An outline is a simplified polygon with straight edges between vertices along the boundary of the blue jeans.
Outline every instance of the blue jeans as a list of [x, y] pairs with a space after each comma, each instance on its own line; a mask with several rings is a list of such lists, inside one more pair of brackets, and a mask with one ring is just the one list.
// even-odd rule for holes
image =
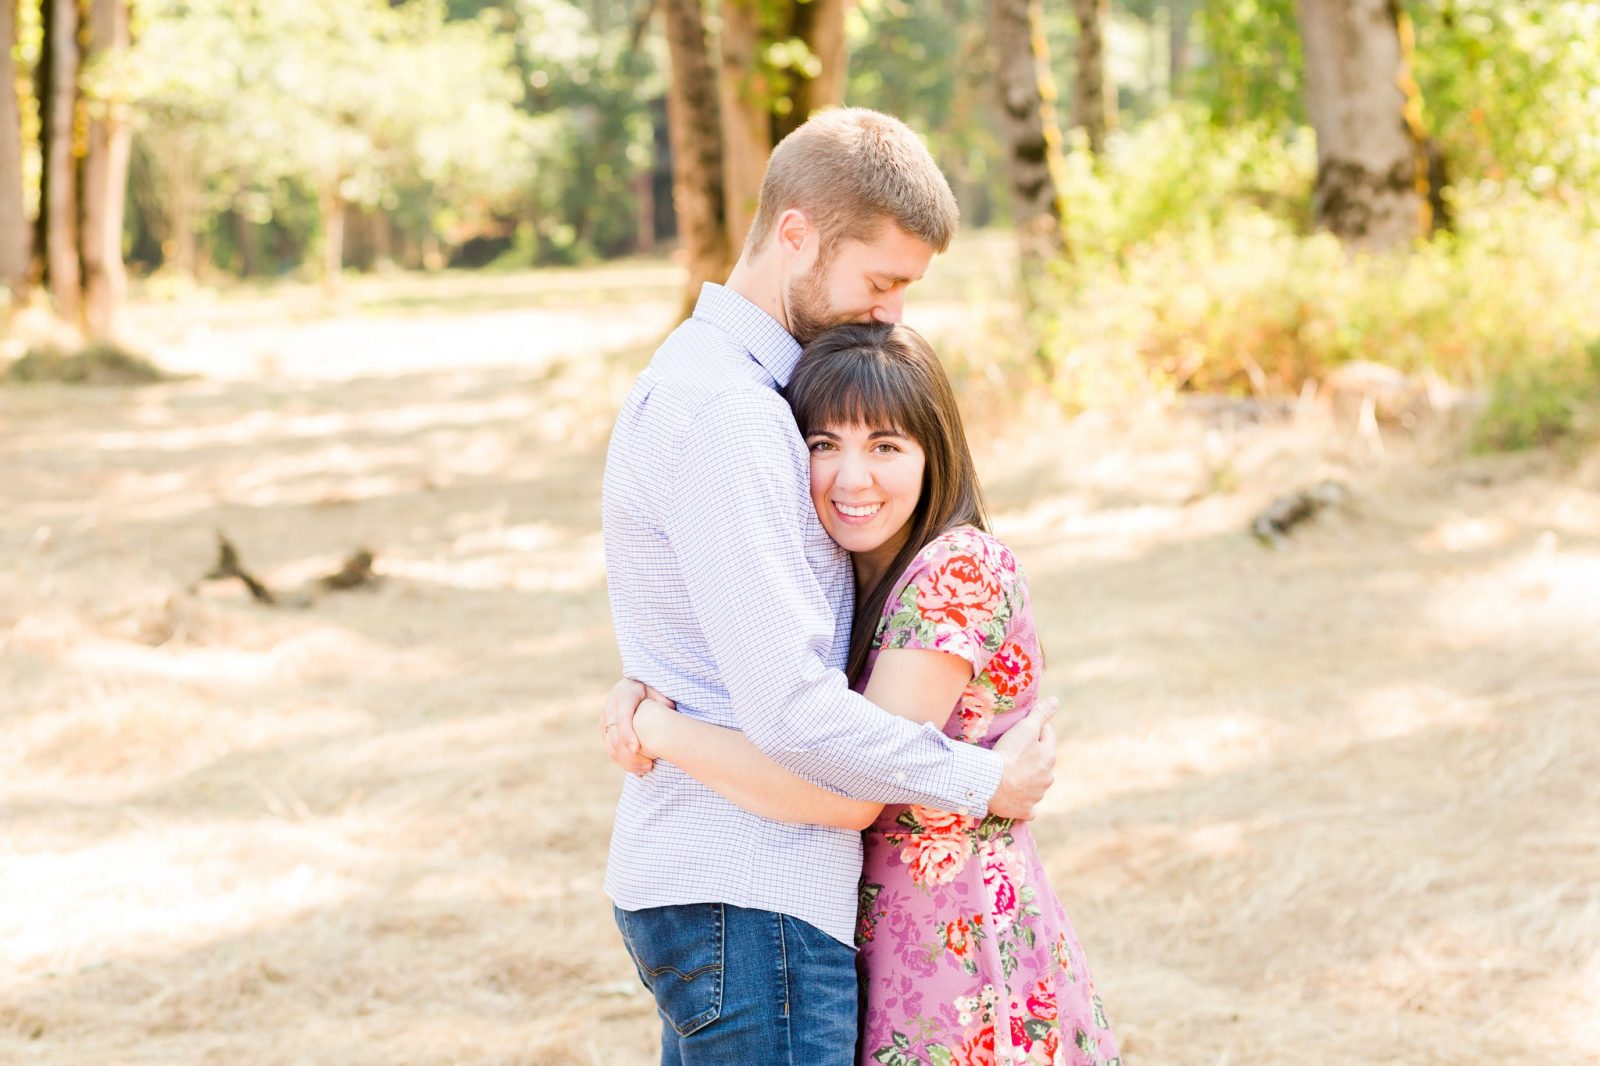
[[778, 913], [715, 903], [701, 903], [624, 911], [614, 907], [615, 918], [640, 977], [655, 998], [663, 1022], [661, 1066], [851, 1066], [855, 1062], [857, 1031], [857, 978], [854, 951], [806, 922]]

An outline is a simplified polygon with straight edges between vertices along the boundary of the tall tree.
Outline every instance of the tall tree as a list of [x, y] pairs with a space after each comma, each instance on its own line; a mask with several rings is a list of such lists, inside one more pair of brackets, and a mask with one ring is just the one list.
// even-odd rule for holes
[[741, 247], [753, 216], [766, 163], [773, 146], [815, 110], [843, 103], [846, 67], [844, 16], [848, 0], [723, 0], [721, 28], [723, 148], [726, 219], [731, 246]]
[[1009, 173], [1012, 208], [1021, 248], [1025, 296], [1031, 304], [1036, 298], [1033, 283], [1045, 262], [1067, 251], [1064, 227], [1066, 208], [1063, 187], [1065, 168], [1055, 110], [1056, 94], [1042, 22], [1041, 0], [989, 0], [989, 17], [1004, 131], [1006, 164]]
[[1318, 170], [1313, 204], [1318, 221], [1350, 245], [1376, 249], [1403, 246], [1428, 231], [1426, 155], [1420, 135], [1420, 100], [1402, 44], [1402, 17], [1397, 0], [1300, 0], [1299, 13], [1306, 73], [1307, 105], [1317, 142]]
[[672, 72], [668, 89], [668, 120], [673, 172], [673, 201], [688, 272], [685, 313], [690, 312], [704, 282], [724, 280], [733, 262], [724, 209], [722, 120], [717, 76], [711, 64], [707, 38], [699, 0], [662, 0], [661, 4]]
[[20, 113], [13, 56], [17, 40], [17, 0], [0, 0], [0, 287], [7, 289], [12, 301], [20, 301], [26, 289], [30, 252], [29, 234], [25, 210]]
[[1103, 149], [1108, 128], [1114, 123], [1115, 96], [1107, 91], [1107, 70], [1105, 60], [1105, 27], [1109, 17], [1109, 0], [1073, 0], [1078, 30], [1077, 42], [1073, 126], [1085, 130], [1091, 151], [1098, 155]]
[[[83, 166], [82, 213], [82, 249], [85, 295], [85, 317], [90, 336], [102, 339], [111, 336], [115, 313], [127, 286], [122, 254], [122, 238], [131, 135], [125, 104], [119, 94], [102, 89], [93, 102]], [[86, 68], [101, 72], [122, 57], [129, 48], [129, 12], [126, 0], [90, 0]]]
[[39, 225], [45, 261], [45, 279], [58, 316], [77, 323], [81, 318], [77, 183], [73, 144], [76, 119], [79, 58], [79, 14], [76, 0], [42, 0], [44, 41], [39, 66], [39, 90], [42, 185]]

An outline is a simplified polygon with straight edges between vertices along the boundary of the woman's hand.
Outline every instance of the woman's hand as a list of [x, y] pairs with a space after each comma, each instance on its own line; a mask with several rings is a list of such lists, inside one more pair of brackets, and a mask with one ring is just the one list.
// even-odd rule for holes
[[639, 743], [638, 756], [653, 761], [660, 757], [664, 730], [669, 728], [678, 715], [674, 708], [652, 697], [642, 701], [634, 712], [633, 727]]

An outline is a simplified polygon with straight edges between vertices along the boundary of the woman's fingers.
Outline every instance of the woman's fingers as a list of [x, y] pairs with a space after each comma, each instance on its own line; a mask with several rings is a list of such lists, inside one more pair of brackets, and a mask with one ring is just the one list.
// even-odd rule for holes
[[639, 755], [640, 745], [633, 727], [633, 718], [638, 706], [646, 697], [647, 691], [645, 686], [629, 679], [621, 679], [608, 695], [602, 718], [601, 728], [609, 759], [627, 772], [638, 774], [648, 773], [653, 767], [654, 762]]

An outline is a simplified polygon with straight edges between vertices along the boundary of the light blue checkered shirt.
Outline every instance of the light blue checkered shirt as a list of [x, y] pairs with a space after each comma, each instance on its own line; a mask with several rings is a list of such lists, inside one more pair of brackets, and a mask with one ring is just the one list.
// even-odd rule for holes
[[[842, 794], [872, 801], [918, 803], [981, 816], [1000, 779], [1000, 759], [992, 752], [949, 740], [934, 728], [888, 714], [849, 690], [843, 673], [853, 592], [849, 557], [826, 536], [810, 501], [808, 451], [780, 394], [798, 360], [799, 345], [775, 320], [731, 289], [707, 284], [691, 317], [668, 337], [633, 387], [613, 431], [604, 478], [603, 525], [610, 602], [625, 673], [674, 697], [681, 711], [719, 725], [736, 727], [780, 765]], [[644, 778], [628, 777], [619, 800], [605, 890], [623, 910], [712, 901], [781, 912], [808, 922], [847, 944], [853, 941], [861, 852], [858, 832], [775, 822], [740, 809], [664, 760]]]

